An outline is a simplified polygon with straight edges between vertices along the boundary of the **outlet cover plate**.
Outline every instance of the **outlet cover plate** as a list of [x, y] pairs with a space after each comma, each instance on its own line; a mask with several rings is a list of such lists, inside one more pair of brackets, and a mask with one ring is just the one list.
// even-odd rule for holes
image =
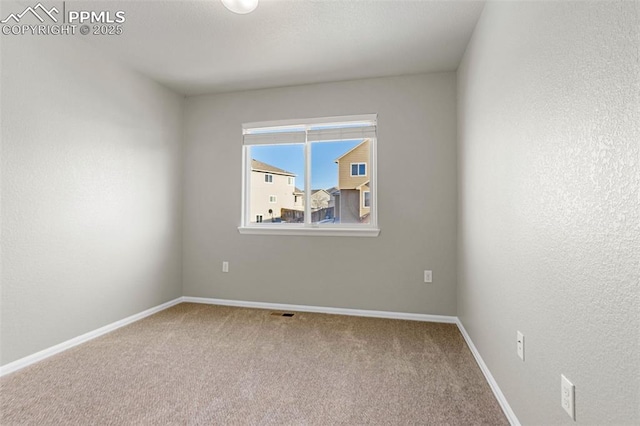
[[575, 386], [561, 373], [561, 404], [563, 408], [572, 419], [575, 420]]
[[524, 338], [523, 334], [519, 331], [517, 331], [517, 354], [522, 361], [524, 361]]

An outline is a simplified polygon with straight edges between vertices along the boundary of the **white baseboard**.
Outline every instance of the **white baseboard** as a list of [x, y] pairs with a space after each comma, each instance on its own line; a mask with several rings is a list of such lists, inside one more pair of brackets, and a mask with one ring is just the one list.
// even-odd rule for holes
[[183, 296], [84, 334], [0, 367], [0, 377], [7, 375], [73, 347], [88, 341], [183, 302], [229, 306], [288, 311], [308, 312], [368, 317], [446, 323], [456, 324], [468, 346], [507, 418], [512, 426], [520, 426], [520, 423], [464, 327], [458, 317], [437, 315], [354, 309], [273, 303], [232, 300]]
[[222, 299], [183, 296], [183, 302], [229, 306], [287, 311], [307, 312], [367, 317], [408, 320], [430, 322], [448, 323], [457, 324], [457, 317], [451, 316], [434, 315], [385, 311], [369, 310], [301, 305], [260, 302], [245, 301]]
[[505, 415], [512, 426], [522, 426], [511, 408], [508, 402], [481, 356], [460, 320], [457, 317], [456, 323], [460, 331], [472, 353], [477, 363], [485, 377], [493, 392]]
[[522, 426], [479, 353], [458, 317], [454, 316], [448, 316], [382, 311], [314, 306], [245, 301], [183, 296], [183, 302], [252, 308], [267, 309], [281, 311], [289, 311], [308, 312], [354, 316], [409, 320], [429, 322], [451, 323], [456, 324], [486, 379], [505, 415], [512, 426]]
[[182, 302], [182, 296], [173, 300], [107, 325], [43, 350], [12, 362], [0, 367], [0, 377], [14, 372], [59, 353], [78, 345], [86, 342], [105, 334], [149, 316], [163, 310]]

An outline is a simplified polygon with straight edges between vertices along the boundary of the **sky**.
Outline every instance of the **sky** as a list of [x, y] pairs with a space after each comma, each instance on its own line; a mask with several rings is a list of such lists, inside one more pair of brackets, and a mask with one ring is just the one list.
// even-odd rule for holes
[[[327, 189], [338, 185], [338, 169], [335, 160], [359, 144], [363, 140], [348, 140], [350, 141], [326, 142], [317, 142], [311, 143], [311, 183], [312, 189]], [[251, 146], [251, 158], [296, 174], [295, 184], [297, 188], [304, 189], [304, 144], [293, 144], [291, 145], [257, 145]]]

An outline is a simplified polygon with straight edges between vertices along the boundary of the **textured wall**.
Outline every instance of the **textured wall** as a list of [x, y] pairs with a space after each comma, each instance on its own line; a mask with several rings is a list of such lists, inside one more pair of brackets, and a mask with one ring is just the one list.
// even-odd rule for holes
[[[184, 233], [184, 295], [192, 296], [451, 315], [456, 313], [455, 235], [456, 231], [455, 73], [425, 75], [365, 80], [197, 97], [187, 99], [186, 120]], [[378, 184], [380, 236], [376, 238], [240, 235], [238, 231], [241, 203], [241, 126], [243, 122], [356, 114], [379, 113]], [[434, 284], [423, 284], [423, 269], [434, 270]], [[231, 273], [221, 273], [222, 260], [229, 260]]]
[[2, 116], [2, 235], [1, 363], [5, 364], [181, 295], [181, 142], [182, 98], [130, 71], [125, 70], [74, 37], [56, 37], [2, 36], [1, 102]]
[[[522, 424], [550, 424], [573, 423], [560, 406], [560, 373], [564, 373], [575, 385], [578, 424], [640, 424], [639, 292], [640, 268], [640, 150], [638, 2], [488, 2], [459, 69], [459, 261], [458, 314]], [[516, 329], [525, 333], [526, 363], [516, 357]]]

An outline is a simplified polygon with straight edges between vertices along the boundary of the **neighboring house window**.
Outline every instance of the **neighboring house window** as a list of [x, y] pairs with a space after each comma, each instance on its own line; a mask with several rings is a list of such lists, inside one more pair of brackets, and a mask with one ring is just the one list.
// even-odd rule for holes
[[351, 163], [351, 176], [366, 176], [366, 163]]
[[363, 194], [363, 207], [369, 208], [371, 200], [370, 191], [364, 191]]
[[[377, 236], [379, 232], [377, 220], [376, 174], [377, 117], [374, 113], [368, 115], [243, 124], [243, 169], [241, 233], [282, 234]], [[259, 213], [269, 211], [268, 221], [263, 222]], [[269, 205], [278, 202], [278, 208], [271, 209]], [[267, 191], [264, 182], [271, 184]]]

